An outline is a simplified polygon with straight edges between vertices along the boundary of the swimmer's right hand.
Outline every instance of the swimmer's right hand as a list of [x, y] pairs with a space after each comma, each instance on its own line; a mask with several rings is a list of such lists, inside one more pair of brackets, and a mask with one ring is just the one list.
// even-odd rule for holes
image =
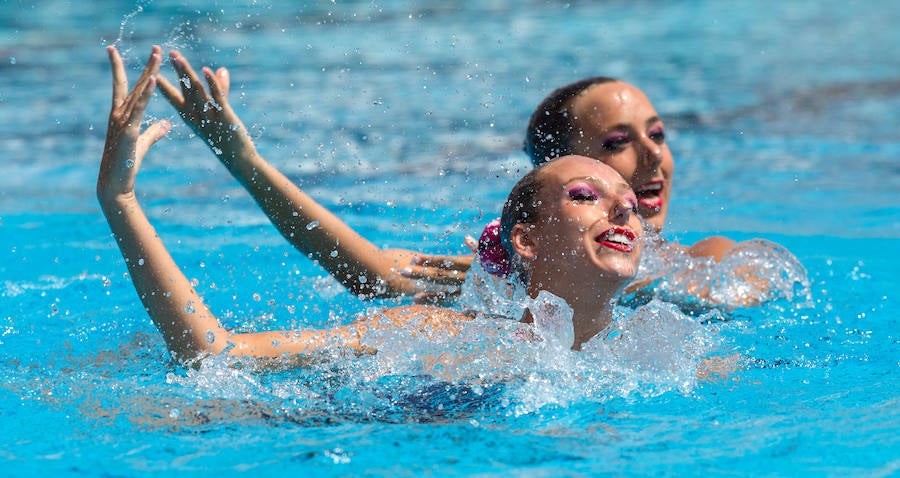
[[122, 199], [133, 200], [135, 180], [143, 159], [149, 148], [170, 130], [169, 122], [165, 120], [154, 123], [141, 133], [145, 110], [150, 100], [155, 83], [154, 76], [158, 70], [161, 61], [159, 46], [154, 46], [145, 68], [132, 90], [128, 92], [128, 82], [123, 61], [115, 47], [109, 46], [107, 50], [113, 74], [113, 99], [109, 119], [106, 140], [97, 182], [97, 194], [101, 204]]
[[238, 156], [255, 153], [255, 147], [247, 130], [228, 102], [230, 83], [228, 70], [223, 67], [215, 71], [208, 67], [202, 67], [202, 73], [209, 87], [209, 93], [204, 87], [202, 82], [185, 57], [178, 50], [171, 50], [170, 57], [173, 67], [178, 75], [180, 88], [167, 81], [162, 75], [157, 75], [157, 82], [161, 92], [175, 108], [187, 124], [200, 136], [204, 139], [219, 159], [227, 164]]

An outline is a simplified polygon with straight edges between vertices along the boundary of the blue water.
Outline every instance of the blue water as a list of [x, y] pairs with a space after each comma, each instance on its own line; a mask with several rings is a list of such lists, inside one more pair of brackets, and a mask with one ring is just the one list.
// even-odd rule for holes
[[[476, 2], [427, 7], [411, 2], [319, 2], [309, 6], [286, 6], [287, 2], [158, 2], [3, 2], [0, 11], [0, 375], [0, 461], [5, 474], [22, 476], [253, 473], [301, 472], [316, 475], [657, 475], [888, 476], [900, 473], [900, 365], [896, 269], [900, 266], [900, 34], [897, 2]], [[113, 43], [126, 53], [133, 81], [152, 44], [181, 48], [194, 64], [228, 65], [232, 74], [232, 101], [268, 159], [379, 245], [459, 253], [463, 239], [496, 215], [510, 185], [529, 165], [519, 150], [527, 117], [546, 92], [580, 77], [599, 74], [619, 77], [645, 90], [666, 122], [677, 169], [666, 237], [688, 243], [714, 232], [740, 239], [763, 237], [786, 246], [807, 269], [810, 300], [784, 300], [709, 316], [677, 316], [658, 337], [687, 368], [640, 367], [575, 358], [568, 368], [521, 358], [507, 380], [498, 378], [514, 365], [460, 360], [445, 368], [401, 370], [402, 358], [337, 362], [304, 371], [257, 373], [212, 364], [199, 371], [175, 368], [134, 292], [93, 194], [108, 112], [111, 81], [103, 46]], [[151, 153], [138, 180], [142, 202], [175, 257], [228, 326], [259, 329], [332, 325], [374, 305], [351, 296], [285, 242], [199, 140], [156, 97], [150, 114], [175, 119], [176, 129]], [[738, 355], [739, 368], [721, 380], [697, 381], [695, 351], [708, 356]]]

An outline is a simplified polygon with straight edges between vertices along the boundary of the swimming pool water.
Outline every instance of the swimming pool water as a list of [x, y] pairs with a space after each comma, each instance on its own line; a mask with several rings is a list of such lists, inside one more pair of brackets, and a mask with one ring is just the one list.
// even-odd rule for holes
[[[900, 470], [897, 269], [900, 264], [900, 115], [899, 7], [893, 2], [647, 2], [460, 2], [450, 6], [405, 2], [322, 2], [293, 7], [281, 2], [6, 2], [0, 10], [0, 134], [4, 171], [0, 176], [0, 378], [0, 462], [8, 475], [122, 475], [307, 472], [311, 475], [757, 475], [892, 476]], [[464, 234], [475, 234], [497, 211], [511, 184], [528, 165], [519, 147], [529, 113], [550, 89], [596, 73], [619, 77], [645, 90], [665, 120], [676, 163], [673, 200], [665, 236], [688, 243], [715, 232], [741, 240], [760, 236], [786, 246], [807, 269], [811, 298], [721, 313], [724, 320], [695, 321], [683, 343], [677, 326], [661, 329], [663, 345], [676, 345], [672, 358], [709, 338], [710, 355], [738, 353], [741, 367], [722, 380], [693, 382], [691, 370], [660, 367], [586, 370], [528, 363], [509, 380], [494, 380], [504, 368], [485, 363], [486, 380], [459, 376], [480, 364], [459, 364], [444, 370], [383, 373], [387, 362], [338, 363], [305, 371], [258, 373], [214, 365], [197, 372], [174, 367], [137, 299], [93, 194], [109, 105], [110, 77], [103, 45], [115, 42], [126, 52], [133, 81], [152, 43], [183, 49], [194, 64], [228, 65], [232, 75], [232, 101], [268, 159], [379, 245], [460, 253]], [[176, 129], [149, 156], [138, 182], [144, 205], [173, 254], [228, 326], [254, 328], [318, 326], [341, 321], [373, 305], [347, 294], [317, 267], [290, 248], [203, 145], [176, 120]], [[177, 120], [161, 98], [155, 98], [151, 114]]]

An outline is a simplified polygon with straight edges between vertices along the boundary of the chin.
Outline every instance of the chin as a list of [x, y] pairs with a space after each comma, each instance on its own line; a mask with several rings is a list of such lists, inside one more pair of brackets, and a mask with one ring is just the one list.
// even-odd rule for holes
[[636, 275], [638, 267], [637, 261], [630, 257], [621, 257], [619, 258], [603, 258], [602, 263], [598, 265], [603, 277], [611, 279], [619, 279], [623, 281], [629, 281]]

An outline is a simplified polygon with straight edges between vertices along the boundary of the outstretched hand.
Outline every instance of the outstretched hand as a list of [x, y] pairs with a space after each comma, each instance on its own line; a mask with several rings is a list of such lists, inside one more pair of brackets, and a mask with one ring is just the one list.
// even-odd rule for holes
[[[433, 304], [441, 304], [458, 296], [467, 274], [472, 265], [473, 255], [454, 256], [417, 254], [412, 260], [409, 266], [401, 270], [401, 274], [405, 277], [443, 286], [451, 286], [432, 290], [426, 287], [424, 291], [415, 294], [414, 299], [416, 303]], [[477, 251], [477, 239], [466, 236], [466, 244], [473, 253]]]
[[170, 130], [171, 124], [165, 120], [154, 123], [141, 134], [141, 126], [146, 108], [156, 85], [155, 77], [161, 64], [161, 49], [155, 45], [145, 67], [133, 90], [128, 91], [128, 82], [123, 62], [116, 48], [110, 45], [107, 49], [113, 76], [113, 93], [106, 140], [97, 183], [97, 195], [102, 200], [112, 200], [123, 197], [133, 196], [135, 179], [143, 159], [150, 146], [164, 136]]
[[214, 72], [211, 68], [203, 67], [201, 71], [209, 88], [208, 93], [197, 74], [183, 55], [178, 50], [171, 50], [170, 57], [173, 67], [178, 75], [180, 88], [167, 81], [162, 75], [157, 75], [160, 90], [190, 127], [203, 138], [217, 156], [226, 162], [243, 152], [252, 151], [254, 147], [247, 130], [228, 103], [230, 84], [228, 69], [220, 68]]
[[409, 266], [401, 270], [401, 274], [407, 278], [424, 280], [432, 283], [446, 285], [459, 285], [465, 281], [466, 274], [471, 265], [473, 256], [469, 255], [463, 256], [451, 256], [439, 255], [419, 254], [414, 257]]

